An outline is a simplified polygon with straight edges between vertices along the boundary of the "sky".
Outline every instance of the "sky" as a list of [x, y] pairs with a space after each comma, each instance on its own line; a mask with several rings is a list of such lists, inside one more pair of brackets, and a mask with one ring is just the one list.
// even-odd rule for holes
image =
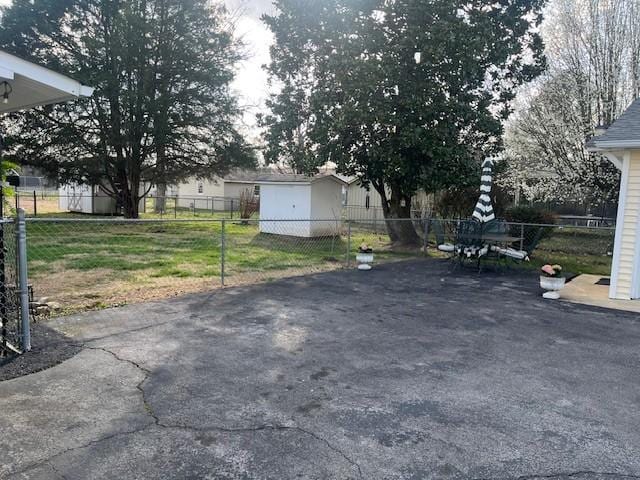
[[273, 13], [272, 0], [226, 0], [227, 7], [232, 12], [237, 13], [237, 33], [243, 40], [246, 46], [247, 59], [238, 66], [238, 73], [233, 87], [241, 99], [242, 105], [247, 107], [244, 122], [247, 134], [251, 136], [257, 135], [257, 129], [255, 123], [255, 114], [264, 109], [264, 103], [268, 94], [268, 77], [262, 66], [270, 62], [269, 48], [273, 41], [273, 37], [259, 17], [265, 13]]

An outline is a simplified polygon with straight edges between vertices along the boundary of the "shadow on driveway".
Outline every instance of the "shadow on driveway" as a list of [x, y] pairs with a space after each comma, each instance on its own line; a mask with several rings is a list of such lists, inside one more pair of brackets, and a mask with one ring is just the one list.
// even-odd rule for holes
[[637, 315], [541, 299], [535, 273], [480, 274], [470, 271], [450, 272], [448, 263], [432, 260], [380, 265], [369, 272], [350, 271], [332, 272], [57, 319], [50, 323], [85, 345], [82, 353], [54, 368], [0, 384], [0, 425], [3, 459], [0, 478], [125, 479], [155, 478], [282, 479], [569, 478], [573, 479], [640, 478], [640, 352], [640, 322]]

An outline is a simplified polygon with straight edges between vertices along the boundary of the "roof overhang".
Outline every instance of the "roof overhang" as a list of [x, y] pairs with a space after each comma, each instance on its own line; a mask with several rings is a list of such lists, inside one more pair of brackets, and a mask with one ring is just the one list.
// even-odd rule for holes
[[[608, 148], [600, 146], [598, 143], [594, 142], [586, 147], [588, 152], [595, 153], [600, 153], [605, 157], [612, 163], [620, 170], [622, 170], [624, 151], [633, 148], [640, 148], [640, 144], [636, 147], [627, 147], [613, 146]], [[619, 145], [620, 142], [606, 142], [609, 143]]]
[[[38, 106], [68, 101], [80, 97], [87, 97], [93, 94], [94, 89], [63, 75], [46, 68], [19, 58], [0, 50], [0, 82], [7, 81], [11, 88], [7, 104], [0, 101], [0, 113], [8, 113], [31, 108]], [[4, 92], [0, 85], [0, 97]]]
[[640, 148], [640, 140], [614, 141], [613, 140], [607, 141], [599, 141], [594, 139], [591, 143], [587, 145], [587, 150], [594, 152], [610, 150], [618, 150], [625, 149]]
[[345, 181], [335, 175], [323, 175], [325, 176], [314, 177], [310, 177], [307, 179], [285, 180], [287, 179], [279, 180], [257, 180], [251, 183], [262, 185], [309, 185], [317, 183], [322, 181], [331, 180], [342, 185], [348, 185]]

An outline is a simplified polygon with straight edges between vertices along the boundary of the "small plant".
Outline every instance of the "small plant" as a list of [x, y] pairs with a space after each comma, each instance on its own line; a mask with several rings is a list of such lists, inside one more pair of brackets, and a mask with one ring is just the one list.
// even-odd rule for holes
[[[247, 188], [240, 193], [239, 206], [239, 210], [240, 218], [244, 220], [250, 219], [259, 209], [259, 201], [254, 194], [254, 188]], [[244, 224], [248, 224], [249, 222], [243, 221]]]
[[373, 252], [373, 248], [369, 245], [366, 243], [364, 242], [359, 245], [358, 250], [361, 253], [371, 253]]
[[543, 276], [553, 278], [559, 278], [563, 277], [563, 270], [561, 265], [555, 264], [554, 265], [546, 264], [541, 269]]

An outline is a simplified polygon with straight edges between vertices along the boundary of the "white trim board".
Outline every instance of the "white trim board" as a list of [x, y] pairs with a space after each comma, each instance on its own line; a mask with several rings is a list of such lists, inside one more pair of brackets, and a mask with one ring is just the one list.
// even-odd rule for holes
[[631, 157], [631, 151], [625, 151], [622, 160], [622, 171], [616, 225], [612, 264], [611, 271], [611, 276], [609, 293], [609, 297], [613, 299], [617, 298], [617, 290], [618, 276], [620, 265], [620, 260], [622, 245], [622, 239], [624, 227], [624, 219], [626, 198], [628, 190], [628, 180]]

